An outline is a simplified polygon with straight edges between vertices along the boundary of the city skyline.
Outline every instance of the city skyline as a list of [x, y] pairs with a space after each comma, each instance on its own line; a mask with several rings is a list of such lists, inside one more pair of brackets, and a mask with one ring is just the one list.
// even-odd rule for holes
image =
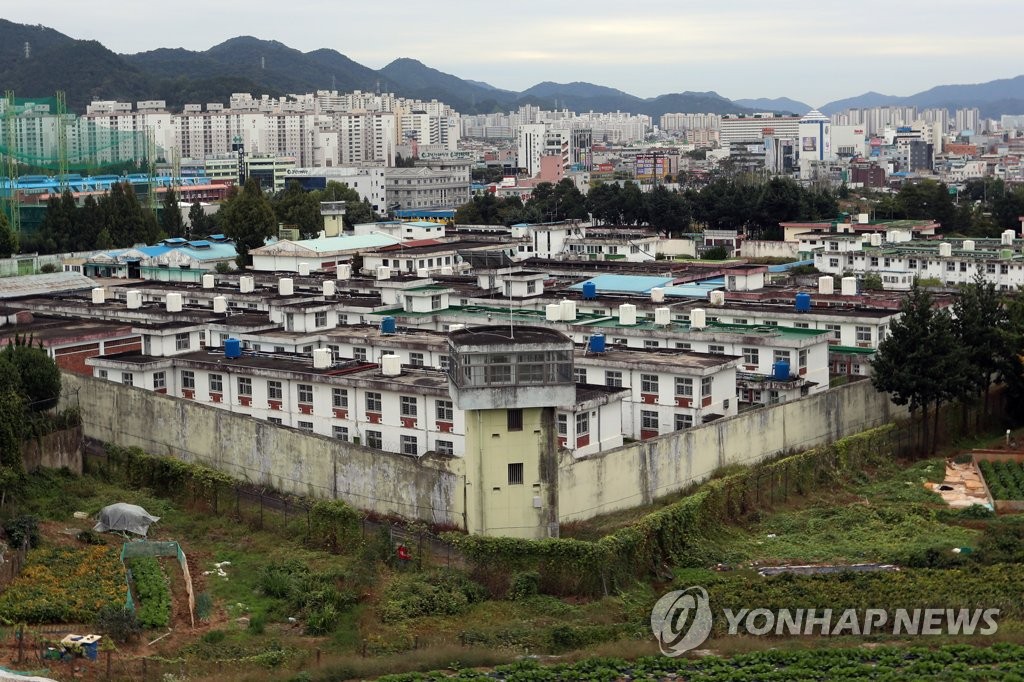
[[[352, 14], [321, 0], [298, 0], [289, 4], [225, 1], [204, 8], [204, 23], [196, 25], [194, 16], [155, 9], [100, 17], [91, 7], [67, 0], [54, 0], [45, 16], [27, 5], [7, 9], [5, 18], [20, 23], [46, 25], [77, 39], [96, 40], [120, 54], [179, 47], [199, 52], [240, 34], [279, 42], [304, 52], [330, 47], [367, 67], [380, 68], [398, 57], [409, 57], [461, 78], [486, 82], [498, 88], [521, 91], [541, 81], [586, 81], [645, 97], [681, 91], [714, 91], [729, 99], [790, 97], [814, 107], [869, 91], [905, 96], [942, 84], [976, 83], [1024, 74], [1024, 65], [1004, 57], [1015, 54], [1016, 28], [1024, 17], [1024, 7], [1008, 7], [994, 0], [980, 0], [972, 5], [972, 14], [1001, 17], [972, 33], [940, 8], [956, 6], [946, 2], [866, 3], [886, 14], [854, 13], [832, 4], [819, 7], [783, 0], [768, 11], [753, 9], [738, 0], [725, 0], [708, 9], [679, 8], [659, 1], [645, 16], [616, 16], [622, 7], [603, 0], [588, 4], [585, 17], [572, 7], [546, 5], [530, 0], [517, 4], [515, 14], [486, 16], [467, 15], [464, 5], [448, 0], [402, 7], [402, 3], [377, 3]], [[296, 21], [305, 15], [318, 18], [310, 22]]]

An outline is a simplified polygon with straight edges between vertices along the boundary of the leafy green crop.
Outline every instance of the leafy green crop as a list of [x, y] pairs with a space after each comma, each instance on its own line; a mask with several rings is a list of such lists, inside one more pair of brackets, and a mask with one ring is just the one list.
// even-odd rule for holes
[[139, 621], [144, 628], [166, 627], [170, 623], [171, 597], [167, 579], [157, 559], [152, 557], [140, 557], [131, 560], [131, 570], [137, 594], [140, 601], [140, 607], [138, 611]]

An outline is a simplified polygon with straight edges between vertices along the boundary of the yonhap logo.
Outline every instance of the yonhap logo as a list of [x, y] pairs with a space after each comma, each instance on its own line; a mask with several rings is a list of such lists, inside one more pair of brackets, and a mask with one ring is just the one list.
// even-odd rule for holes
[[712, 614], [706, 590], [698, 585], [670, 592], [661, 597], [651, 611], [651, 629], [658, 641], [661, 652], [666, 656], [675, 657], [698, 646], [706, 640], [712, 630]]

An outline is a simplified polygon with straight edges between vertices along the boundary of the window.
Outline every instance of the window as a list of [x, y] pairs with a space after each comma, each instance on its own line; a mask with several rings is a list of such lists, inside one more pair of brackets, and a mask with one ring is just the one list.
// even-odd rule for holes
[[435, 413], [437, 421], [444, 421], [449, 422], [453, 421], [453, 402], [445, 400], [437, 400], [435, 403]]
[[175, 344], [176, 350], [188, 350], [190, 347], [190, 333], [180, 333], [175, 335]]
[[870, 260], [870, 266], [873, 267], [878, 267], [879, 263], [879, 258], [877, 257], [872, 257], [868, 260]]
[[658, 375], [650, 374], [641, 374], [641, 393], [659, 393], [659, 380]]
[[692, 397], [693, 393], [693, 380], [690, 378], [676, 377], [675, 382], [675, 396]]
[[523, 430], [523, 413], [522, 409], [507, 409], [507, 431], [519, 431]]
[[644, 349], [655, 349], [660, 347], [660, 342], [655, 339], [644, 339]]
[[605, 370], [605, 385], [611, 387], [622, 387], [622, 371], [617, 371]]
[[686, 414], [676, 414], [674, 418], [674, 425], [676, 431], [691, 428], [693, 425], [693, 416]]
[[841, 326], [836, 324], [825, 324], [824, 327], [830, 334], [830, 339], [837, 342], [841, 340]]
[[800, 349], [798, 352], [798, 367], [803, 369], [808, 366], [808, 349]]
[[709, 344], [708, 349], [708, 354], [725, 354], [725, 349], [724, 345], [714, 344]]
[[641, 428], [647, 430], [655, 430], [659, 428], [658, 412], [653, 411], [641, 410]]
[[97, 374], [98, 378], [104, 379], [108, 379], [108, 370], [104, 369], [100, 369]]
[[441, 370], [448, 371], [450, 364], [450, 359], [448, 355], [439, 355], [439, 366]]
[[523, 485], [524, 479], [524, 463], [508, 463], [508, 485]]
[[366, 392], [365, 397], [366, 412], [382, 412], [382, 404], [381, 393], [377, 392]]
[[221, 393], [223, 390], [223, 382], [222, 375], [218, 374], [211, 374], [208, 376], [209, 390], [212, 393]]
[[251, 378], [245, 377], [239, 377], [237, 382], [239, 395], [252, 396], [252, 382]]
[[334, 408], [348, 408], [348, 390], [344, 388], [333, 388], [332, 393], [332, 404]]
[[424, 367], [424, 357], [423, 353], [417, 352], [411, 352], [409, 364], [415, 367]]
[[283, 400], [283, 395], [282, 384], [280, 381], [270, 380], [267, 383], [268, 400]]
[[454, 456], [454, 446], [452, 441], [444, 440], [437, 440], [435, 444], [435, 450], [437, 454], [441, 455]]
[[366, 445], [371, 448], [378, 449], [383, 449], [383, 445], [382, 436], [380, 431], [374, 431], [366, 430]]
[[557, 413], [556, 420], [557, 436], [568, 437], [568, 421], [567, 414], [561, 413]]
[[365, 362], [367, 359], [367, 349], [364, 347], [353, 347], [353, 359]]
[[332, 436], [336, 439], [347, 442], [349, 441], [349, 434], [348, 427], [342, 426], [332, 426]]
[[418, 445], [416, 436], [402, 435], [400, 439], [401, 449], [402, 454], [414, 456], [418, 454]]
[[313, 431], [313, 423], [308, 421], [297, 421], [297, 428], [300, 430], [311, 432]]
[[432, 295], [430, 303], [430, 310], [436, 310], [441, 309], [442, 305], [442, 296], [438, 295]]
[[790, 362], [790, 351], [786, 350], [774, 350], [774, 362]]
[[270, 423], [277, 425], [281, 425], [284, 423], [283, 422], [282, 418], [276, 417], [268, 417], [267, 420]]
[[872, 339], [871, 328], [866, 326], [856, 326], [856, 342], [870, 342]]
[[418, 409], [418, 398], [414, 396], [400, 396], [400, 414], [404, 417], [416, 417]]
[[839, 258], [830, 258], [829, 261], [829, 266], [833, 268], [838, 268], [839, 266]]
[[752, 365], [759, 365], [759, 348], [743, 348], [742, 350], [745, 364]]
[[584, 411], [576, 413], [576, 437], [589, 434], [589, 412]]
[[712, 395], [713, 377], [703, 377], [701, 380], [701, 397], [708, 397]]
[[676, 342], [674, 346], [678, 349], [689, 350], [692, 348], [691, 343], [687, 342]]
[[748, 320], [743, 318], [736, 318], [734, 319], [733, 320], [733, 324], [744, 325], [748, 324]]
[[805, 322], [796, 322], [794, 325], [795, 328], [808, 329], [809, 327], [809, 323]]
[[587, 383], [587, 372], [586, 368], [579, 367], [573, 369], [573, 375], [575, 383]]
[[723, 409], [728, 410], [730, 405], [730, 401], [729, 399], [725, 399], [724, 401], [723, 399]]
[[155, 372], [153, 376], [153, 389], [156, 390], [163, 389], [166, 387], [165, 372]]
[[315, 312], [314, 319], [314, 326], [317, 328], [327, 327], [327, 312], [325, 311]]
[[535, 280], [531, 280], [526, 283], [526, 290], [527, 294], [532, 294], [536, 293], [537, 283]]
[[181, 388], [185, 390], [195, 390], [195, 376], [193, 371], [189, 370], [181, 370]]

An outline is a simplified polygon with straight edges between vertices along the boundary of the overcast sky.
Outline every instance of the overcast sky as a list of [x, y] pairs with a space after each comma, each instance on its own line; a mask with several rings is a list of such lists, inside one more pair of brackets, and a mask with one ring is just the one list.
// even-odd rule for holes
[[541, 81], [589, 81], [645, 97], [686, 90], [713, 90], [731, 99], [788, 96], [815, 106], [871, 90], [894, 95], [908, 95], [940, 84], [981, 82], [1024, 74], [1020, 42], [1024, 16], [1024, 3], [1019, 0], [861, 0], [857, 3], [835, 0], [672, 0], [588, 0], [520, 0], [505, 3], [464, 0], [207, 0], [199, 4], [161, 3], [133, 0], [114, 5], [62, 0], [37, 3], [10, 1], [1, 16], [14, 22], [47, 25], [75, 38], [97, 40], [118, 53], [132, 53], [163, 47], [203, 50], [238, 34], [274, 40], [303, 51], [330, 47], [371, 68], [380, 68], [397, 57], [412, 57], [444, 72], [518, 91]]

